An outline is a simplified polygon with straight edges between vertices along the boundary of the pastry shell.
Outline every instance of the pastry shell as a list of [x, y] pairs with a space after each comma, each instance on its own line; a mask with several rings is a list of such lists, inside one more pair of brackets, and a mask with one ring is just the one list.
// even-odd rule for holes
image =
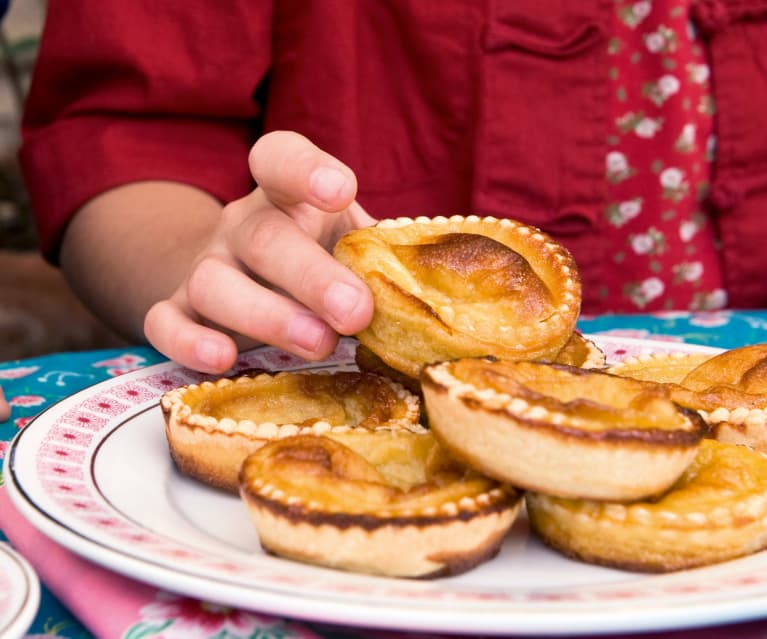
[[571, 500], [532, 493], [526, 495], [527, 510], [532, 529], [550, 546], [569, 556], [585, 561], [636, 571], [667, 572], [711, 564], [751, 554], [767, 547], [767, 456], [747, 447], [704, 439], [693, 462], [670, 490], [657, 499], [627, 504], [581, 500]]
[[627, 359], [608, 368], [609, 372], [638, 379], [651, 380], [669, 385], [672, 398], [681, 405], [697, 411], [710, 426], [712, 435], [721, 441], [744, 444], [767, 452], [767, 344], [756, 344], [728, 350], [716, 355], [702, 353], [694, 354], [657, 354]]
[[562, 350], [575, 328], [580, 309], [581, 287], [577, 267], [569, 251], [539, 230], [512, 220], [473, 216], [429, 217], [387, 219], [371, 227], [354, 230], [342, 237], [333, 249], [336, 258], [356, 273], [368, 284], [376, 302], [372, 323], [356, 337], [390, 367], [417, 379], [424, 364], [461, 357], [490, 355], [514, 359], [553, 359]]
[[302, 433], [317, 435], [348, 431], [400, 429], [424, 432], [419, 424], [421, 400], [395, 382], [377, 375], [352, 371], [294, 371], [274, 373], [248, 374], [188, 385], [166, 392], [160, 402], [165, 421], [165, 430], [172, 458], [182, 472], [209, 485], [235, 493], [239, 491], [239, 470], [244, 459], [266, 442]]
[[473, 358], [446, 362], [424, 368], [422, 387], [430, 428], [451, 453], [476, 470], [521, 488], [566, 497], [619, 500], [637, 499], [663, 492], [678, 478], [694, 457], [707, 428], [700, 416], [673, 403], [663, 385], [623, 378], [598, 371], [553, 364]]
[[708, 359], [688, 373], [681, 382], [681, 386], [691, 393], [679, 392], [679, 401], [697, 410], [711, 426], [714, 436], [721, 441], [745, 444], [767, 453], [767, 344], [756, 344], [729, 350]]
[[607, 367], [606, 371], [613, 374], [641, 380], [663, 383], [670, 383], [681, 384], [682, 380], [693, 370], [715, 355], [708, 353], [692, 353], [673, 352], [669, 353], [651, 353], [638, 356], [628, 357]]
[[351, 571], [388, 576], [428, 578], [462, 573], [495, 555], [518, 513], [523, 498], [517, 491], [462, 467], [444, 453], [430, 433], [376, 432], [353, 437], [343, 433], [334, 438], [299, 436], [271, 442], [246, 459], [241, 470], [241, 492], [265, 551], [298, 561]]
[[596, 368], [604, 368], [606, 361], [606, 357], [604, 352], [592, 341], [576, 330], [571, 335], [563, 348], [556, 356], [553, 361], [558, 364], [562, 364], [589, 369]]

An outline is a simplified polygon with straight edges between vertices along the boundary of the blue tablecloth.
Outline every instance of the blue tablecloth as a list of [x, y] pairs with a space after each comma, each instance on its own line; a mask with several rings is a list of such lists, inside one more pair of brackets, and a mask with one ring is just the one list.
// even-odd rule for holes
[[[23, 428], [35, 415], [58, 400], [84, 388], [129, 370], [165, 361], [157, 352], [147, 347], [128, 348], [77, 353], [59, 353], [17, 361], [0, 363], [0, 384], [13, 408], [10, 420], [0, 425], [0, 459], [4, 456], [10, 441], [18, 430]], [[579, 327], [584, 333], [607, 334], [649, 339], [672, 339], [722, 348], [731, 348], [746, 344], [767, 342], [767, 311], [747, 312], [718, 312], [694, 314], [677, 312], [651, 315], [615, 315], [581, 318]], [[43, 586], [42, 602], [30, 634], [53, 634], [58, 637], [76, 639], [90, 636], [88, 632]], [[315, 632], [329, 636], [337, 632], [314, 627]], [[350, 631], [347, 636], [359, 636]], [[260, 637], [272, 636], [261, 633]]]

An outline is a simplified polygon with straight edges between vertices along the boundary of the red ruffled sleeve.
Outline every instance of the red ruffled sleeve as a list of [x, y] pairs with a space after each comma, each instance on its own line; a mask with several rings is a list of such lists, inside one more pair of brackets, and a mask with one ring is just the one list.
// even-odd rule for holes
[[75, 211], [94, 196], [117, 185], [143, 180], [173, 180], [196, 186], [225, 201], [241, 197], [252, 187], [247, 165], [247, 152], [258, 134], [260, 109], [256, 96], [270, 64], [271, 2], [250, 0], [211, 3], [207, 0], [178, 0], [160, 3], [149, 0], [98, 0], [50, 0], [44, 33], [23, 120], [20, 159], [38, 225], [41, 249], [48, 258], [56, 262], [62, 232]]

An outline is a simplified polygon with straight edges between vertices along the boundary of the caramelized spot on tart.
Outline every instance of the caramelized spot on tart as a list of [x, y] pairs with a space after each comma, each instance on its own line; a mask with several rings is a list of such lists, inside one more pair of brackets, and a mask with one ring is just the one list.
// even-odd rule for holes
[[460, 327], [460, 309], [467, 304], [475, 304], [479, 301], [486, 303], [507, 303], [510, 311], [517, 311], [520, 316], [540, 315], [544, 307], [551, 307], [551, 294], [524, 258], [517, 252], [492, 238], [471, 233], [448, 233], [425, 239], [417, 245], [392, 245], [392, 252], [416, 277], [423, 290], [423, 299], [432, 306], [450, 304], [456, 309], [458, 326]]

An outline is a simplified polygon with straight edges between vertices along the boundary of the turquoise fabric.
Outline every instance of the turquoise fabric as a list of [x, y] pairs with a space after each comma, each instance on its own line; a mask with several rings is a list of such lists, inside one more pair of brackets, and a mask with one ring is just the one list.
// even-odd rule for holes
[[702, 313], [670, 312], [647, 315], [606, 315], [595, 317], [582, 316], [579, 323], [580, 328], [584, 333], [608, 334], [647, 339], [672, 339], [722, 348], [732, 348], [748, 344], [767, 342], [767, 309], [753, 311], [722, 311]]

